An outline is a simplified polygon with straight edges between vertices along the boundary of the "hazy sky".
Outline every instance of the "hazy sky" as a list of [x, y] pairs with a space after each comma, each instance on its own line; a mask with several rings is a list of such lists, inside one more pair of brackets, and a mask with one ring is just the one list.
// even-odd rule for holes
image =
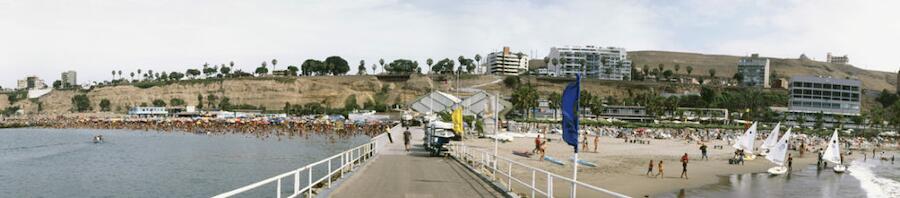
[[28, 75], [38, 75], [49, 83], [59, 78], [62, 71], [77, 70], [80, 83], [111, 79], [111, 70], [122, 70], [126, 74], [137, 69], [182, 72], [189, 67], [197, 68], [204, 63], [219, 64], [235, 61], [239, 70], [251, 71], [264, 60], [279, 59], [278, 69], [297, 64], [308, 58], [322, 59], [331, 55], [339, 55], [350, 61], [353, 74], [360, 59], [365, 59], [368, 68], [379, 59], [411, 58], [424, 63], [424, 58], [470, 57], [508, 46], [536, 57], [545, 57], [551, 46], [574, 45], [620, 46], [632, 50], [664, 50], [739, 55], [757, 52], [764, 56], [797, 57], [802, 53], [821, 61], [827, 52], [850, 55], [851, 63], [862, 68], [896, 72], [900, 65], [896, 60], [900, 45], [900, 1], [856, 1], [834, 0], [786, 1], [666, 1], [495, 1], [487, 0], [411, 1], [393, 0], [263, 1], [79, 0], [0, 0], [0, 87], [14, 87], [16, 80]]

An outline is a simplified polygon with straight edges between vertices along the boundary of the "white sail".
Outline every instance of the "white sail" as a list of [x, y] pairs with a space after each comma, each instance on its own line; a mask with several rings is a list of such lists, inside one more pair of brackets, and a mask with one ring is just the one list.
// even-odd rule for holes
[[741, 137], [739, 137], [733, 146], [734, 148], [738, 149], [742, 149], [747, 155], [751, 155], [754, 147], [757, 130], [757, 123], [754, 122]]
[[769, 149], [774, 147], [778, 142], [778, 138], [780, 127], [780, 123], [778, 123], [775, 127], [770, 133], [766, 140], [764, 141], [760, 147], [761, 150]]
[[777, 141], [775, 145], [771, 147], [769, 153], [766, 157], [766, 159], [779, 166], [784, 166], [784, 163], [787, 152], [788, 151], [789, 139], [791, 135], [791, 128], [781, 137], [781, 139]]
[[830, 162], [839, 164], [841, 163], [840, 148], [840, 143], [838, 137], [838, 132], [836, 128], [832, 136], [829, 141], [826, 149], [823, 154], [823, 159]]

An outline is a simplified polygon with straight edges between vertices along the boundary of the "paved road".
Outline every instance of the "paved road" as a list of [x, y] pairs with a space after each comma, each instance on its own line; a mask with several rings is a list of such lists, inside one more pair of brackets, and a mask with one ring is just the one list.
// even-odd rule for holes
[[330, 195], [337, 198], [352, 197], [374, 198], [379, 197], [405, 197], [409, 198], [448, 197], [473, 198], [478, 197], [505, 197], [501, 194], [462, 165], [450, 158], [432, 157], [422, 148], [422, 141], [423, 133], [421, 128], [410, 128], [413, 135], [411, 152], [406, 152], [403, 147], [402, 136], [402, 127], [392, 133], [395, 143], [388, 144], [382, 152], [362, 170], [351, 177]]

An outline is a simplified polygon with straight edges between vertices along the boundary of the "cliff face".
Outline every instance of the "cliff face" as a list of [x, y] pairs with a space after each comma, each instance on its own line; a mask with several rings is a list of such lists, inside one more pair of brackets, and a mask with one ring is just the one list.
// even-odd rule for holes
[[[184, 100], [187, 105], [198, 105], [198, 95], [202, 95], [205, 104], [207, 95], [214, 95], [219, 98], [228, 97], [232, 105], [245, 104], [265, 107], [266, 109], [279, 110], [283, 108], [285, 103], [297, 104], [314, 103], [320, 103], [325, 106], [342, 107], [346, 98], [351, 95], [356, 95], [359, 105], [370, 100], [385, 86], [389, 87], [387, 104], [398, 102], [404, 103], [413, 100], [419, 95], [428, 91], [430, 80], [422, 77], [413, 77], [409, 81], [401, 82], [386, 82], [377, 80], [374, 76], [342, 76], [340, 77], [302, 77], [289, 80], [235, 79], [206, 83], [176, 83], [160, 86], [156, 86], [144, 89], [129, 85], [106, 87], [81, 92], [56, 90], [38, 99], [37, 102], [42, 104], [42, 112], [54, 114], [68, 113], [72, 108], [71, 98], [78, 94], [84, 94], [88, 96], [95, 111], [99, 111], [99, 104], [101, 100], [106, 99], [110, 100], [112, 110], [116, 112], [126, 112], [128, 106], [136, 106], [143, 103], [150, 104], [155, 100], [159, 99], [169, 103], [170, 99], [177, 98]], [[37, 112], [38, 106], [36, 102], [31, 100], [22, 100], [14, 104], [22, 107], [27, 112]], [[0, 108], [7, 106], [5, 97], [0, 103]]]
[[[880, 91], [884, 89], [894, 90], [897, 85], [897, 73], [868, 70], [845, 64], [834, 64], [806, 59], [770, 58], [771, 70], [779, 78], [788, 78], [794, 75], [808, 75], [829, 76], [837, 78], [843, 78], [848, 77], [861, 80], [865, 89]], [[716, 76], [720, 78], [731, 78], [736, 71], [740, 56], [720, 55], [716, 55], [693, 53], [658, 51], [633, 51], [628, 53], [633, 62], [635, 67], [641, 68], [646, 64], [650, 69], [657, 68], [658, 64], [663, 64], [665, 69], [670, 69], [674, 71], [674, 65], [678, 64], [681, 66], [679, 74], [687, 74], [686, 67], [691, 65], [693, 68], [692, 76], [709, 76], [708, 70], [712, 69], [716, 69]]]

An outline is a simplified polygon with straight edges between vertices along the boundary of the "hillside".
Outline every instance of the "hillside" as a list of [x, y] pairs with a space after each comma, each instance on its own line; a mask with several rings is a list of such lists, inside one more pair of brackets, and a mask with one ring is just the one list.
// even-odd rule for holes
[[[857, 68], [852, 65], [834, 64], [811, 60], [790, 59], [782, 58], [770, 58], [773, 72], [780, 78], [786, 78], [795, 75], [809, 75], [830, 76], [838, 78], [842, 78], [849, 77], [861, 80], [865, 89], [880, 91], [884, 89], [895, 90], [897, 79], [897, 73], [868, 70]], [[674, 64], [681, 64], [681, 69], [678, 74], [687, 74], [685, 67], [689, 65], [694, 67], [693, 76], [708, 76], [708, 69], [715, 69], [717, 77], [732, 77], [736, 71], [737, 63], [741, 57], [728, 55], [714, 55], [694, 53], [659, 51], [633, 51], [628, 53], [633, 62], [634, 66], [640, 68], [647, 64], [651, 69], [656, 67], [660, 64], [664, 64], [666, 69], [673, 69]]]

